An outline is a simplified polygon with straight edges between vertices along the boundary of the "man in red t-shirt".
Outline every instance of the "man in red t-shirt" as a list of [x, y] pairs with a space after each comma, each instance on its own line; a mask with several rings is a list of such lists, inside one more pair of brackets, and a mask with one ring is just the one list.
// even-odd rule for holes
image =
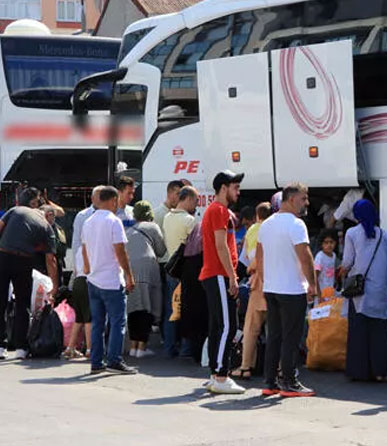
[[235, 383], [232, 379], [228, 377], [230, 349], [237, 327], [237, 309], [236, 300], [238, 296], [238, 285], [236, 269], [238, 259], [235, 235], [234, 217], [228, 206], [237, 202], [240, 192], [240, 184], [245, 174], [236, 174], [227, 170], [216, 175], [213, 182], [216, 195], [215, 201], [209, 206], [204, 215], [202, 223], [203, 249], [204, 261], [199, 280], [201, 280], [207, 296], [209, 313], [209, 340], [208, 349], [211, 372], [211, 377], [206, 387], [212, 392], [233, 394], [242, 393], [246, 390]]

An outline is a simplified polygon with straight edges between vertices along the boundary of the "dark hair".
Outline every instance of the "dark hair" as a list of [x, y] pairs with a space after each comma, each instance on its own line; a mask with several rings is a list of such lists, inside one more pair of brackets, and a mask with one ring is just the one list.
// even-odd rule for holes
[[102, 189], [101, 190], [99, 196], [100, 201], [102, 202], [106, 202], [114, 198], [118, 197], [118, 192], [116, 188], [112, 186], [106, 186]]
[[262, 202], [257, 205], [255, 210], [256, 214], [257, 215], [259, 220], [265, 220], [271, 216], [272, 214], [272, 207], [270, 202]]
[[30, 206], [31, 199], [32, 200], [37, 198], [40, 196], [40, 192], [37, 188], [33, 187], [29, 187], [22, 191], [22, 192], [19, 198], [19, 205], [24, 206]]
[[169, 182], [167, 187], [167, 191], [168, 193], [173, 191], [174, 189], [178, 188], [180, 189], [184, 187], [184, 183], [180, 180], [176, 180]]
[[242, 208], [240, 212], [240, 220], [242, 221], [243, 219], [250, 220], [255, 220], [256, 217], [255, 210], [252, 206], [246, 206]]
[[125, 188], [129, 186], [131, 187], [135, 187], [135, 181], [132, 177], [126, 176], [121, 176], [118, 181], [117, 185], [117, 189], [122, 192]]
[[332, 238], [337, 244], [338, 242], [338, 235], [336, 230], [334, 229], [324, 229], [319, 233], [318, 240], [318, 245], [321, 250], [322, 244], [326, 238]]
[[188, 197], [193, 198], [195, 198], [198, 194], [197, 190], [194, 187], [190, 186], [185, 186], [180, 190], [179, 195], [179, 201], [185, 201]]
[[283, 190], [282, 202], [285, 202], [289, 200], [291, 196], [295, 195], [295, 194], [308, 192], [308, 187], [305, 185], [299, 182], [293, 182], [286, 186]]

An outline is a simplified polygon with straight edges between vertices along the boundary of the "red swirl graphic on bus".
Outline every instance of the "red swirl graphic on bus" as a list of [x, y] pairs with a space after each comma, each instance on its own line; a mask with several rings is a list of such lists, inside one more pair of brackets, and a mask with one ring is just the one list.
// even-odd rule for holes
[[[340, 127], [343, 119], [343, 107], [341, 95], [334, 75], [331, 73], [327, 73], [318, 58], [309, 47], [298, 47], [281, 50], [280, 55], [280, 76], [282, 89], [288, 106], [293, 117], [301, 129], [306, 133], [314, 136], [319, 139], [325, 139], [335, 134]], [[326, 99], [324, 112], [319, 116], [314, 115], [308, 108], [304, 102], [298, 89], [295, 82], [295, 63], [296, 55], [301, 53], [305, 57], [315, 70], [322, 84]]]
[[378, 113], [364, 117], [359, 120], [359, 128], [363, 144], [364, 143], [387, 143], [387, 113]]

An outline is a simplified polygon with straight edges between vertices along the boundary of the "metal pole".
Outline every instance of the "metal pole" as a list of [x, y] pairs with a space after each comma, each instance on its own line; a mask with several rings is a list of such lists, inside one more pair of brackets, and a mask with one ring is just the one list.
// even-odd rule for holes
[[115, 173], [117, 165], [117, 142], [118, 124], [116, 115], [110, 115], [110, 133], [109, 137], [108, 156], [108, 185], [115, 185]]

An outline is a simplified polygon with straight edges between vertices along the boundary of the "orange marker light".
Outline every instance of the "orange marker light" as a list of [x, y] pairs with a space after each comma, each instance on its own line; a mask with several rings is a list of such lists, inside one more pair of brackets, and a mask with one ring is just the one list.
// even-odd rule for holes
[[240, 162], [241, 156], [239, 151], [234, 151], [236, 152], [232, 152], [232, 161], [235, 162]]
[[310, 158], [318, 158], [319, 154], [319, 150], [317, 146], [311, 146], [313, 147], [309, 147], [309, 154]]

